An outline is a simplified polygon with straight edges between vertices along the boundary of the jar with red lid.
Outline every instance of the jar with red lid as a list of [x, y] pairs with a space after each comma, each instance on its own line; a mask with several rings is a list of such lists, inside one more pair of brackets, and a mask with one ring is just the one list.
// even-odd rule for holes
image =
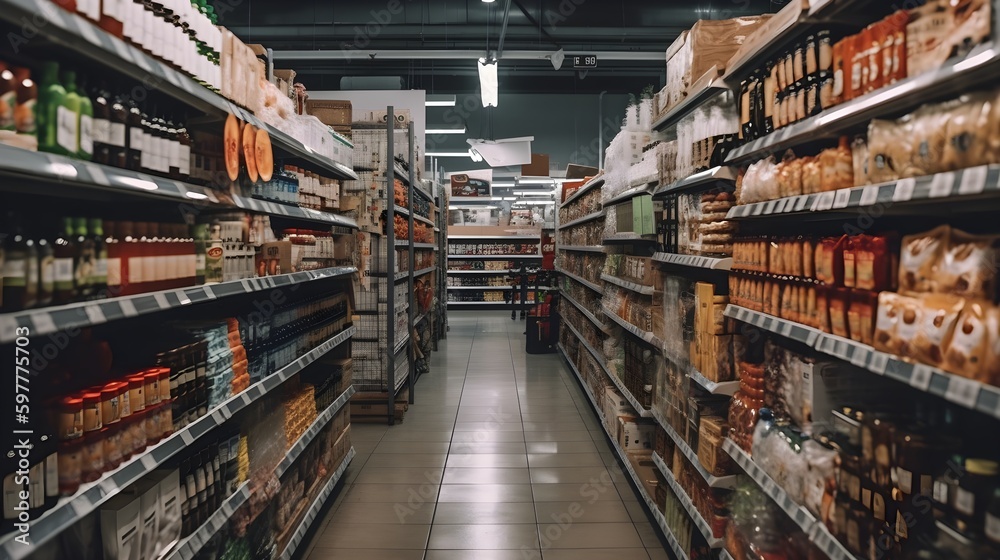
[[158, 416], [160, 405], [154, 405], [144, 410], [144, 429], [146, 445], [153, 445], [158, 442], [160, 438], [159, 421], [159, 416]]
[[144, 388], [143, 392], [145, 400], [146, 407], [154, 406], [160, 403], [160, 375], [158, 369], [154, 368], [153, 369], [145, 370], [142, 374], [144, 382]]
[[83, 399], [78, 396], [67, 396], [60, 400], [59, 405], [59, 428], [58, 440], [65, 441], [76, 439], [83, 436], [83, 425], [84, 421], [83, 404]]
[[102, 417], [102, 406], [101, 393], [98, 391], [89, 391], [82, 394], [83, 408], [83, 432], [88, 433], [99, 431], [103, 426]]
[[120, 415], [122, 420], [127, 419], [132, 413], [130, 394], [130, 387], [128, 381], [122, 381], [120, 380], [116, 382], [116, 386], [119, 392], [119, 401]]
[[136, 411], [130, 418], [129, 430], [132, 443], [132, 454], [134, 455], [145, 451], [147, 444], [147, 437], [145, 429], [145, 418], [146, 411]]
[[101, 388], [101, 410], [102, 422], [106, 425], [115, 424], [121, 420], [121, 388], [119, 382], [110, 382]]
[[143, 374], [139, 373], [127, 377], [129, 388], [129, 392], [130, 404], [133, 414], [144, 410], [146, 406], [145, 394], [145, 380]]
[[171, 397], [171, 382], [170, 384], [171, 369], [166, 367], [159, 367], [154, 369], [159, 373], [159, 400], [161, 403], [170, 401]]
[[104, 465], [107, 470], [112, 470], [118, 468], [123, 459], [121, 444], [122, 440], [121, 435], [122, 427], [121, 422], [105, 426], [101, 431], [101, 435], [103, 442], [103, 447]]
[[83, 440], [81, 450], [81, 482], [92, 482], [97, 480], [105, 471], [105, 466], [103, 444], [103, 439], [98, 431], [86, 434]]
[[75, 494], [78, 490], [80, 486], [82, 478], [82, 447], [83, 441], [80, 437], [71, 441], [64, 442], [60, 443], [58, 453], [58, 469], [59, 491], [62, 496], [69, 496]]
[[172, 434], [174, 430], [173, 424], [172, 403], [167, 402], [165, 403], [161, 403], [159, 414], [160, 437], [164, 438]]

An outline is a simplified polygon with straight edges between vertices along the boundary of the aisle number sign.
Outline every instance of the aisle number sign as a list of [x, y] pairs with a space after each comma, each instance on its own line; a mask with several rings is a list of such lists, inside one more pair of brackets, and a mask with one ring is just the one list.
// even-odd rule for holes
[[580, 69], [581, 68], [595, 68], [598, 66], [597, 59], [597, 55], [575, 55], [573, 58], [573, 62], [574, 68]]

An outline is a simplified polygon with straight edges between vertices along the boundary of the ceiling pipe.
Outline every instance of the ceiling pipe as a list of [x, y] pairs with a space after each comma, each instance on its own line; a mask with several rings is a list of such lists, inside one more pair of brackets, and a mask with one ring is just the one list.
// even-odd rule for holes
[[506, 0], [506, 3], [504, 11], [502, 26], [499, 37], [496, 58], [498, 61], [502, 57], [505, 37], [507, 30], [511, 5], [511, 0]]
[[[296, 50], [274, 51], [274, 60], [320, 61], [329, 60], [349, 60], [366, 57], [373, 60], [477, 60], [483, 56], [482, 50], [362, 50], [354, 51], [337, 49], [339, 50]], [[599, 60], [612, 61], [653, 61], [665, 63], [664, 51], [648, 52], [604, 51], [592, 52], [565, 52], [567, 58], [577, 54], [595, 55]], [[522, 51], [510, 51], [503, 56], [508, 60], [541, 60], [548, 61], [552, 51], [530, 50]]]

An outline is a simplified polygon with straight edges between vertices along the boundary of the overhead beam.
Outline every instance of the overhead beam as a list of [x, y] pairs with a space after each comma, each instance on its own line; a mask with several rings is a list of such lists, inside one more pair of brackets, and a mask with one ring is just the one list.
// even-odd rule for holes
[[[368, 59], [375, 60], [477, 60], [486, 54], [481, 50], [385, 50], [375, 49], [369, 50], [360, 49], [356, 50], [296, 50], [274, 51], [274, 60], [316, 61]], [[599, 61], [634, 61], [665, 62], [664, 51], [648, 52], [606, 51], [590, 52], [565, 52], [567, 58], [577, 54], [596, 55]], [[504, 60], [549, 60], [554, 51], [528, 50], [505, 52]]]

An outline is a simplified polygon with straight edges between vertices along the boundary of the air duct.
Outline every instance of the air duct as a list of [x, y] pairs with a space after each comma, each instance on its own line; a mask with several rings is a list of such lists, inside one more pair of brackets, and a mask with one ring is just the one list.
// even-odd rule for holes
[[403, 90], [404, 81], [402, 77], [382, 77], [374, 76], [372, 77], [342, 77], [340, 83], [340, 89], [345, 91], [352, 90], [368, 91], [383, 90]]

